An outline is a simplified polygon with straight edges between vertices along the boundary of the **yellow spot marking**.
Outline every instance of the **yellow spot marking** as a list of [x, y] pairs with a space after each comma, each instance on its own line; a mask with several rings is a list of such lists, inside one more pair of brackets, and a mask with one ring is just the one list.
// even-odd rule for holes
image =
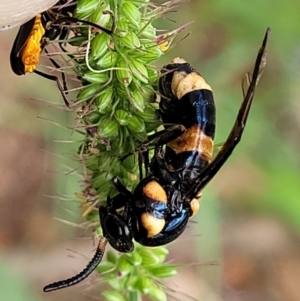
[[206, 161], [210, 162], [213, 153], [214, 143], [211, 137], [204, 134], [198, 126], [197, 123], [191, 127], [187, 128], [185, 132], [180, 136], [166, 145], [169, 147], [177, 154], [188, 151], [197, 151], [201, 157], [203, 157]]
[[165, 225], [165, 221], [164, 219], [160, 219], [155, 217], [151, 214], [147, 212], [141, 215], [141, 221], [143, 226], [147, 231], [147, 237], [152, 237], [160, 233], [164, 227]]
[[185, 80], [184, 79], [187, 75], [187, 73], [183, 71], [177, 71], [175, 72], [174, 72], [171, 84], [171, 86], [173, 94], [177, 96], [178, 87], [181, 81]]
[[41, 40], [45, 33], [45, 30], [42, 24], [41, 19], [41, 15], [37, 15], [31, 32], [26, 42], [24, 49], [23, 49], [21, 58], [24, 65], [24, 70], [25, 74], [27, 72], [32, 73], [36, 68], [38, 64], [40, 59], [41, 45]]
[[202, 195], [202, 191], [199, 191], [196, 196], [196, 199], [200, 200], [198, 199], [200, 199]]
[[[186, 94], [190, 92], [195, 90], [206, 89], [212, 91], [212, 88], [206, 82], [203, 77], [202, 77], [196, 72], [192, 72], [188, 74], [183, 71], [179, 71], [181, 72], [174, 72], [172, 82], [172, 90], [174, 94], [175, 95], [176, 95], [178, 99], [180, 99]], [[178, 57], [173, 59], [172, 63], [179, 64], [183, 64], [188, 63], [183, 59]]]
[[201, 192], [199, 197], [197, 194], [197, 198], [193, 198], [190, 204], [192, 212], [192, 213], [191, 217], [195, 216], [199, 210], [200, 208], [200, 206], [199, 199], [202, 193]]
[[158, 201], [162, 202], [166, 204], [167, 202], [167, 196], [165, 191], [161, 185], [155, 181], [152, 181], [143, 187], [143, 193], [148, 197], [156, 201]]
[[182, 64], [187, 63], [183, 58], [177, 57], [173, 59], [172, 62], [172, 63], [177, 64]]
[[178, 84], [175, 90], [177, 98], [180, 99], [186, 94], [192, 91], [204, 89], [212, 91], [212, 89], [198, 73], [194, 72], [187, 74], [186, 75]]

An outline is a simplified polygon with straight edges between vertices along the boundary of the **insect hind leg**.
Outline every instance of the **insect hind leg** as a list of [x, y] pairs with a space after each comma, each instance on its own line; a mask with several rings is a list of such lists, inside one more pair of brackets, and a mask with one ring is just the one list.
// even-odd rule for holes
[[64, 86], [63, 86], [59, 80], [57, 76], [52, 75], [42, 72], [38, 70], [34, 70], [34, 74], [35, 73], [43, 77], [56, 82], [59, 89], [63, 98], [64, 102], [67, 107], [71, 107], [70, 106], [69, 102], [66, 96], [64, 87], [65, 85], [66, 87], [65, 80], [64, 76], [63, 74]]
[[186, 129], [183, 125], [177, 124], [169, 127], [161, 131], [160, 131], [148, 136], [146, 141], [141, 144], [138, 146], [132, 151], [120, 158], [120, 161], [123, 161], [130, 156], [136, 153], [137, 152], [141, 153], [146, 152], [149, 148], [150, 146], [163, 145], [164, 145], [177, 138], [184, 133]]

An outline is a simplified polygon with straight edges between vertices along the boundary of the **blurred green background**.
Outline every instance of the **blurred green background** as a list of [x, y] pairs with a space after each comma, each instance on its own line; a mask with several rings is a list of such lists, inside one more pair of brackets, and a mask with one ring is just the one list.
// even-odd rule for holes
[[[242, 100], [241, 81], [244, 74], [252, 70], [257, 53], [267, 27], [271, 27], [272, 33], [267, 46], [267, 66], [258, 86], [242, 141], [224, 167], [205, 189], [201, 202], [201, 210], [184, 234], [169, 247], [172, 262], [187, 264], [179, 272], [179, 276], [169, 281], [171, 300], [221, 300], [230, 301], [265, 300], [300, 300], [300, 289], [298, 282], [300, 275], [300, 205], [298, 193], [300, 189], [300, 105], [300, 2], [295, 0], [283, 1], [274, 0], [254, 1], [191, 0], [179, 4], [178, 12], [168, 16], [179, 24], [194, 20], [185, 32], [192, 32], [156, 64], [159, 68], [176, 56], [184, 57], [198, 70], [213, 88], [217, 109], [217, 130], [216, 143], [224, 142], [234, 122]], [[0, 252], [2, 260], [0, 264], [0, 297], [5, 296], [8, 301], [36, 300], [22, 292], [34, 295], [37, 300], [91, 300], [98, 299], [97, 279], [93, 278], [78, 286], [49, 294], [43, 294], [42, 287], [47, 283], [72, 275], [83, 268], [94, 251], [93, 235], [81, 229], [60, 223], [54, 217], [78, 223], [83, 223], [77, 203], [71, 204], [57, 200], [62, 197], [80, 191], [80, 176], [77, 172], [70, 173], [72, 164], [75, 170], [80, 165], [65, 160], [63, 155], [75, 153], [78, 147], [77, 137], [64, 127], [76, 124], [74, 115], [63, 110], [61, 97], [54, 83], [33, 74], [22, 77], [14, 76], [9, 65], [9, 54], [17, 29], [1, 33], [0, 104], [1, 143], [0, 154]], [[174, 28], [171, 22], [163, 21], [158, 25]], [[19, 277], [22, 285], [15, 281]]]

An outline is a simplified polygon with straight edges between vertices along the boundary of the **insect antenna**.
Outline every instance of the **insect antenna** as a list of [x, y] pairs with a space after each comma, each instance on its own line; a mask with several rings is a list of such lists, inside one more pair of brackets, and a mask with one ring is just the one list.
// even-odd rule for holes
[[60, 289], [74, 285], [79, 283], [89, 276], [97, 267], [101, 261], [104, 253], [107, 241], [106, 238], [102, 237], [99, 242], [97, 249], [93, 257], [86, 267], [86, 268], [76, 275], [70, 278], [52, 283], [44, 287], [43, 290], [44, 292], [48, 292]]

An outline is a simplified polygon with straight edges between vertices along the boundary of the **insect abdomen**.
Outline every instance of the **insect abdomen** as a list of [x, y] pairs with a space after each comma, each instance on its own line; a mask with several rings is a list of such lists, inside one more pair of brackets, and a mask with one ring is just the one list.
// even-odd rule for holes
[[196, 72], [188, 63], [174, 64], [168, 65], [164, 68], [175, 72], [168, 73], [165, 78], [163, 76], [160, 82], [160, 87], [162, 95], [162, 99], [160, 105], [160, 110], [161, 116], [166, 128], [170, 125], [177, 124], [183, 125], [186, 129], [183, 134], [178, 137], [167, 144], [165, 155], [165, 159], [170, 170], [181, 171], [181, 178], [188, 182], [198, 176], [201, 170], [208, 165], [212, 157], [214, 143], [213, 142], [215, 131], [215, 106], [211, 88], [205, 81], [198, 72]]

